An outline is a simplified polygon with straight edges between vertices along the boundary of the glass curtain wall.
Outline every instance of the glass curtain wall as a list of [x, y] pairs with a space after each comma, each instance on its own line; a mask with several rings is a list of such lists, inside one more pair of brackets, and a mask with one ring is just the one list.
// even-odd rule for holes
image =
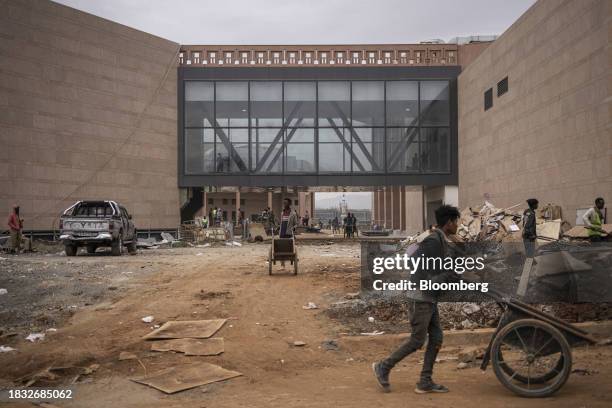
[[403, 173], [448, 173], [450, 169], [450, 106], [448, 81], [185, 81], [184, 120], [185, 174], [243, 173], [262, 174]]

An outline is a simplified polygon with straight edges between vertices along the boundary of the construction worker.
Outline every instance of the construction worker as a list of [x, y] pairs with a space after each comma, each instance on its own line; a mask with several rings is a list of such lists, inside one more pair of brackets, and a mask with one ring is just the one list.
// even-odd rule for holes
[[19, 216], [20, 208], [16, 203], [13, 207], [13, 211], [9, 214], [8, 221], [8, 225], [10, 233], [10, 252], [13, 253], [19, 252], [21, 248], [22, 237], [23, 221]]
[[[399, 348], [386, 358], [372, 365], [377, 382], [385, 392], [389, 392], [389, 374], [393, 367], [406, 357], [422, 347], [427, 339], [427, 345], [420, 377], [420, 381], [416, 384], [415, 392], [419, 394], [430, 393], [444, 393], [449, 391], [447, 387], [435, 383], [432, 378], [433, 369], [437, 355], [442, 345], [443, 335], [437, 304], [438, 292], [415, 290], [409, 290], [408, 295], [411, 300], [409, 304], [410, 314], [411, 336]], [[437, 258], [443, 259], [451, 254], [448, 243], [448, 236], [456, 234], [460, 217], [460, 213], [457, 208], [444, 204], [435, 211], [437, 226], [428, 237], [421, 242], [414, 257]], [[416, 288], [420, 288], [420, 281], [427, 280], [437, 283], [443, 283], [453, 280], [456, 276], [455, 271], [440, 269], [421, 269], [411, 275], [411, 279], [415, 284]]]
[[604, 223], [604, 219], [603, 210], [605, 205], [604, 198], [598, 197], [595, 201], [595, 205], [586, 212], [583, 216], [583, 220], [585, 227], [588, 231], [588, 235], [591, 242], [599, 242], [603, 241], [604, 237], [608, 235], [602, 227]]
[[285, 198], [283, 201], [284, 206], [281, 215], [280, 231], [279, 234], [280, 238], [291, 238], [293, 235], [295, 227], [298, 225], [297, 217], [296, 213], [291, 210], [291, 199]]
[[526, 257], [531, 258], [535, 257], [536, 243], [537, 234], [536, 231], [536, 215], [535, 211], [538, 207], [539, 202], [536, 198], [531, 198], [526, 201], [529, 207], [529, 208], [524, 211], [523, 216], [523, 231], [522, 235], [525, 249]]

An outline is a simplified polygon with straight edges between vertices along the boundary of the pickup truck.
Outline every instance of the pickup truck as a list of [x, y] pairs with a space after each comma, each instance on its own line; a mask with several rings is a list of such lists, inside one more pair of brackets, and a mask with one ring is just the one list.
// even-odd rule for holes
[[98, 247], [111, 247], [111, 254], [117, 256], [121, 254], [125, 245], [129, 254], [136, 254], [137, 235], [136, 229], [132, 221], [132, 217], [123, 206], [114, 201], [78, 201], [63, 212], [60, 217], [59, 226], [61, 231], [60, 238], [64, 245], [66, 256], [75, 256], [81, 246], [86, 247], [88, 253], [93, 254]]

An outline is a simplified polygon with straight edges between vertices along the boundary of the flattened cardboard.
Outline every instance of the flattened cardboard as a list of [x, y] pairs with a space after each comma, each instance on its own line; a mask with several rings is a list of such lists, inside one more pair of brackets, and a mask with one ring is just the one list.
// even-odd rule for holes
[[184, 353], [187, 356], [209, 356], [218, 355], [224, 352], [224, 342], [223, 338], [196, 339], [190, 338], [183, 339], [177, 339], [157, 341], [152, 343], [151, 350], [160, 352], [173, 351]]
[[131, 380], [138, 383], [146, 385], [159, 390], [167, 394], [171, 394], [215, 382], [221, 381], [243, 375], [241, 373], [225, 369], [217, 365], [206, 363], [201, 363], [190, 365], [181, 365], [177, 367], [171, 367], [148, 375], [143, 377], [133, 378]]
[[216, 319], [212, 320], [182, 321], [170, 321], [165, 323], [159, 328], [143, 337], [145, 340], [164, 339], [195, 338], [203, 339], [208, 338], [215, 334], [225, 323], [227, 319]]

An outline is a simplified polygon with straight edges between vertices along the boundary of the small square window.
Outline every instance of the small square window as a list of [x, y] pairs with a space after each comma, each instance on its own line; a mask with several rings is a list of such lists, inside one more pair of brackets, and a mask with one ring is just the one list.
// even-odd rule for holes
[[493, 95], [492, 88], [489, 88], [484, 94], [484, 109], [485, 111], [489, 109], [493, 106]]

